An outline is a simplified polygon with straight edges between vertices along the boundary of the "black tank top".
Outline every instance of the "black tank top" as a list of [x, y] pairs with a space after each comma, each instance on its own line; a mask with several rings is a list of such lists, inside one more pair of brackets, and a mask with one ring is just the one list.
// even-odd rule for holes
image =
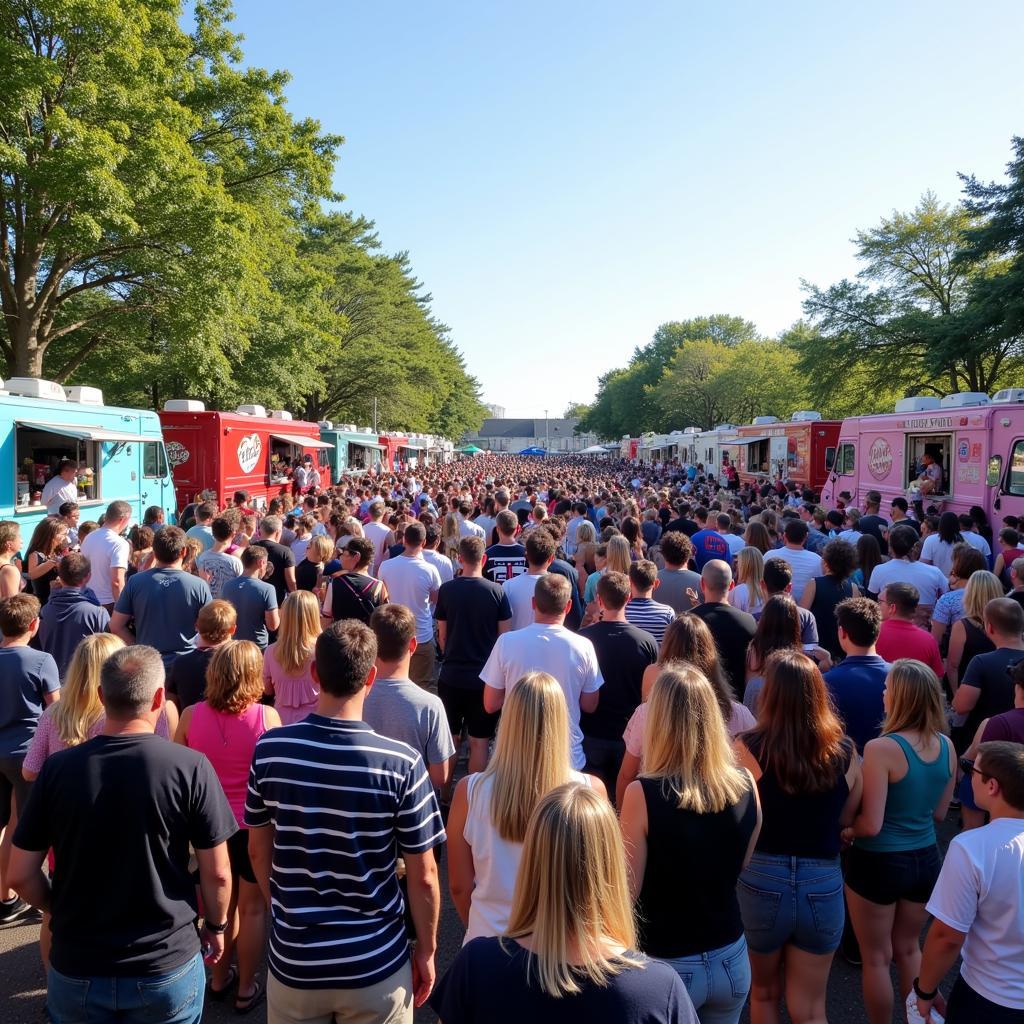
[[977, 655], [992, 652], [995, 648], [993, 643], [986, 633], [984, 629], [965, 616], [960, 620], [964, 627], [965, 633], [965, 641], [958, 668], [958, 676], [961, 681], [969, 664]]
[[641, 951], [655, 957], [675, 958], [703, 953], [735, 942], [744, 933], [736, 895], [736, 884], [756, 822], [757, 812], [752, 787], [733, 805], [720, 812], [701, 814], [679, 808], [674, 795], [665, 793], [660, 779], [640, 778], [648, 816], [648, 852], [643, 884], [637, 900]]
[[763, 854], [806, 858], [829, 859], [837, 857], [840, 851], [840, 816], [850, 793], [845, 774], [849, 769], [854, 747], [849, 737], [844, 737], [841, 769], [830, 789], [814, 793], [788, 793], [782, 787], [772, 770], [766, 770], [759, 736], [751, 733], [741, 736], [763, 773], [757, 784], [762, 807], [763, 822], [755, 850]]
[[849, 578], [838, 584], [832, 575], [815, 576], [815, 594], [810, 610], [816, 621], [820, 646], [829, 652], [834, 661], [843, 658], [843, 652], [839, 644], [837, 622], [835, 616], [835, 608], [839, 602], [853, 596], [853, 586]]

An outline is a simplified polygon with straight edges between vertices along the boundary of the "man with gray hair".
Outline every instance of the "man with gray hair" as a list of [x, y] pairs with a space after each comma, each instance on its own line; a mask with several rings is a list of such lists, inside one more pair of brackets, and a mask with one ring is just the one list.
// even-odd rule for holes
[[[101, 735], [48, 757], [38, 777], [15, 832], [10, 883], [30, 904], [51, 913], [52, 941], [47, 998], [50, 1019], [199, 1024], [203, 1014], [204, 962], [215, 963], [223, 953], [231, 884], [227, 840], [238, 828], [216, 774], [205, 756], [153, 734], [165, 700], [163, 663], [156, 649], [138, 645], [119, 649], [103, 665], [99, 687], [106, 720]], [[196, 851], [205, 918], [200, 934], [195, 887], [189, 871], [189, 845]], [[52, 882], [42, 869], [49, 848], [56, 854]]]
[[127, 528], [132, 514], [132, 507], [127, 501], [118, 500], [110, 503], [105, 513], [102, 526], [94, 531], [82, 541], [81, 552], [89, 560], [91, 568], [90, 584], [100, 604], [111, 614], [125, 584], [127, 567], [129, 563], [130, 545], [121, 535]]
[[691, 613], [703, 619], [710, 629], [718, 650], [720, 662], [737, 701], [742, 700], [745, 681], [745, 662], [748, 646], [756, 630], [756, 620], [749, 614], [733, 607], [728, 602], [728, 594], [733, 586], [732, 572], [728, 563], [719, 559], [712, 559], [704, 565], [701, 575], [701, 589], [703, 596], [703, 603], [693, 608]]

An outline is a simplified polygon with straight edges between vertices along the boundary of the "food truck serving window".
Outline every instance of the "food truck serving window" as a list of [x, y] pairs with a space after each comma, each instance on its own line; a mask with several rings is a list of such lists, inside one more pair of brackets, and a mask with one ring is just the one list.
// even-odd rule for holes
[[1013, 495], [1024, 495], [1024, 440], [1017, 440], [1014, 445], [1011, 457], [1006, 489], [1007, 493]]
[[950, 471], [953, 446], [951, 435], [929, 435], [906, 435], [906, 450], [907, 454], [905, 468], [907, 485], [917, 480], [924, 469], [923, 458], [926, 454], [931, 456], [942, 469], [942, 489], [936, 493], [952, 494], [952, 480]]
[[16, 427], [16, 457], [15, 464], [17, 505], [27, 506], [36, 501], [45, 484], [54, 474], [62, 459], [71, 459], [79, 465], [78, 478], [79, 501], [97, 500], [99, 496], [100, 442], [63, 432], [57, 424], [51, 428], [43, 424], [19, 423]]

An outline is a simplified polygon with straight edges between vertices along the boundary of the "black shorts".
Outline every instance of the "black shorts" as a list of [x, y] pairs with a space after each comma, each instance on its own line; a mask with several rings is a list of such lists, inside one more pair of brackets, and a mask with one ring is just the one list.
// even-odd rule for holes
[[437, 690], [444, 706], [452, 736], [457, 739], [461, 735], [464, 724], [469, 737], [476, 739], [490, 739], [494, 737], [501, 712], [489, 713], [485, 711], [483, 703], [483, 688], [465, 688], [439, 682]]
[[891, 905], [901, 900], [922, 904], [927, 903], [938, 878], [941, 862], [937, 844], [924, 848], [907, 851], [873, 852], [853, 846], [847, 851], [845, 881], [852, 891], [870, 902], [881, 905]]
[[227, 840], [228, 852], [232, 873], [242, 879], [255, 885], [257, 881], [248, 851], [248, 841], [249, 829], [241, 828]]
[[0, 757], [0, 829], [6, 828], [12, 817], [12, 810], [16, 809], [20, 814], [26, 803], [33, 783], [25, 781], [22, 770], [25, 755]]

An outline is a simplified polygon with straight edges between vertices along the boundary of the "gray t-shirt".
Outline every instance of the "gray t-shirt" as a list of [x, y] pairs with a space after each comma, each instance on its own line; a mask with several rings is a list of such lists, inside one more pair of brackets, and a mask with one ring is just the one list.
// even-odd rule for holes
[[234, 639], [253, 641], [264, 651], [269, 641], [269, 634], [266, 626], [265, 613], [279, 608], [275, 588], [265, 581], [246, 576], [240, 576], [225, 583], [222, 590], [222, 597], [234, 606], [237, 614], [237, 626]]
[[383, 679], [377, 678], [365, 699], [362, 718], [377, 734], [406, 743], [419, 753], [426, 765], [439, 764], [453, 756], [456, 751], [443, 705], [439, 697], [427, 691], [408, 679]]
[[157, 568], [130, 576], [115, 606], [115, 613], [122, 613], [134, 618], [137, 643], [153, 647], [160, 652], [166, 665], [179, 655], [192, 649], [191, 641], [196, 631], [195, 623], [199, 610], [212, 599], [210, 590], [205, 580], [179, 569]]
[[[654, 593], [655, 600], [672, 607], [677, 614], [688, 611], [701, 600], [700, 574], [687, 569], [674, 569], [662, 568], [658, 574], [660, 585]], [[687, 589], [692, 589], [697, 596], [696, 602], [686, 595]]]
[[200, 555], [196, 561], [198, 568], [207, 575], [210, 589], [214, 600], [222, 597], [224, 585], [230, 580], [242, 575], [243, 566], [239, 557], [222, 552], [216, 552], [209, 550]]

